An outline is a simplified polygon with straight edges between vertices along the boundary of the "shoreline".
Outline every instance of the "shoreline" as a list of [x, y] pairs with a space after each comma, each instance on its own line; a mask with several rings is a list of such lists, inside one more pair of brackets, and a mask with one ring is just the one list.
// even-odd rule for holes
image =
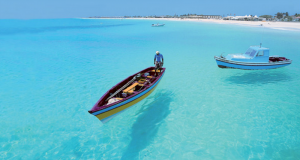
[[207, 19], [189, 19], [171, 18], [80, 18], [83, 19], [128, 19], [147, 20], [156, 20], [163, 21], [161, 20], [168, 21], [183, 21], [202, 22], [212, 23], [225, 24], [230, 24], [244, 26], [259, 27], [263, 26], [262, 27], [279, 30], [283, 30], [298, 31], [300, 32], [300, 22], [289, 22], [269, 21], [237, 21], [231, 20]]

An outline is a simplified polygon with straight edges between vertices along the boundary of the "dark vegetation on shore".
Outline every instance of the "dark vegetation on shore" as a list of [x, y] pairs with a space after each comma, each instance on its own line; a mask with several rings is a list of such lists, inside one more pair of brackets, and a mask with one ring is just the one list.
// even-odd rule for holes
[[300, 21], [300, 14], [295, 13], [295, 15], [289, 15], [289, 13], [287, 12], [277, 12], [274, 16], [270, 15], [262, 15], [259, 17], [265, 18], [269, 20], [285, 21]]

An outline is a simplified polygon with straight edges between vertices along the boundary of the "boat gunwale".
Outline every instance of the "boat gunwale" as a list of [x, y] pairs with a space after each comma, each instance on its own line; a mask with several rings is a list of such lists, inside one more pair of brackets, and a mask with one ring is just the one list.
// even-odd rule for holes
[[[161, 74], [155, 78], [157, 79], [150, 84], [152, 85], [149, 85], [140, 91], [136, 94], [133, 94], [123, 99], [116, 102], [112, 103], [108, 105], [103, 105], [99, 106], [99, 104], [105, 97], [106, 99], [107, 93], [108, 95], [110, 91], [115, 88], [120, 84], [122, 83], [131, 77], [135, 76], [137, 74], [147, 70], [154, 69], [156, 68], [154, 67], [149, 67], [147, 68], [142, 70], [130, 76], [129, 76], [117, 84], [115, 85], [106, 92], [96, 103], [90, 111], [89, 109], [89, 113], [91, 113], [91, 114], [99, 111], [113, 106], [128, 100], [138, 95], [143, 92], [147, 89], [151, 87], [160, 79], [163, 74]], [[97, 110], [91, 110], [95, 107], [97, 107]], [[165, 71], [165, 68], [162, 68], [163, 72]]]

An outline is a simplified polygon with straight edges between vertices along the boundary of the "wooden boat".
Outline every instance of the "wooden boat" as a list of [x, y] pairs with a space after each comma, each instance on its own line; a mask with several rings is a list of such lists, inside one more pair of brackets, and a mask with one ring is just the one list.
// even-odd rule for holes
[[242, 69], [251, 70], [268, 69], [272, 69], [286, 66], [292, 63], [292, 60], [288, 59], [284, 57], [274, 56], [269, 56], [269, 48], [265, 48], [260, 46], [250, 46], [250, 48], [245, 52], [247, 53], [235, 54], [229, 54], [223, 58], [222, 54], [221, 56], [215, 56], [214, 59], [216, 60], [218, 67], [223, 68], [229, 68]]
[[155, 67], [150, 67], [141, 71], [130, 76], [114, 86], [101, 97], [89, 112], [91, 114], [95, 116], [104, 123], [108, 121], [121, 112], [145, 98], [152, 93], [158, 84], [161, 80], [165, 72], [166, 67], [159, 70], [155, 70]]

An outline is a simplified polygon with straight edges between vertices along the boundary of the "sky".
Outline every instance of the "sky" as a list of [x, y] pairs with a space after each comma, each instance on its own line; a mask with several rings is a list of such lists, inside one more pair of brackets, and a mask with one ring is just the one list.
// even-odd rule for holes
[[235, 14], [240, 16], [249, 15], [274, 15], [278, 12], [289, 12], [290, 16], [296, 13], [300, 14], [300, 0], [237, 0], [163, 0], [131, 0], [127, 1], [123, 0], [47, 0], [0, 0], [0, 19], [32, 19], [55, 18], [77, 18], [97, 16], [135, 16], [160, 15], [189, 14], [217, 15], [226, 16], [231, 14]]

